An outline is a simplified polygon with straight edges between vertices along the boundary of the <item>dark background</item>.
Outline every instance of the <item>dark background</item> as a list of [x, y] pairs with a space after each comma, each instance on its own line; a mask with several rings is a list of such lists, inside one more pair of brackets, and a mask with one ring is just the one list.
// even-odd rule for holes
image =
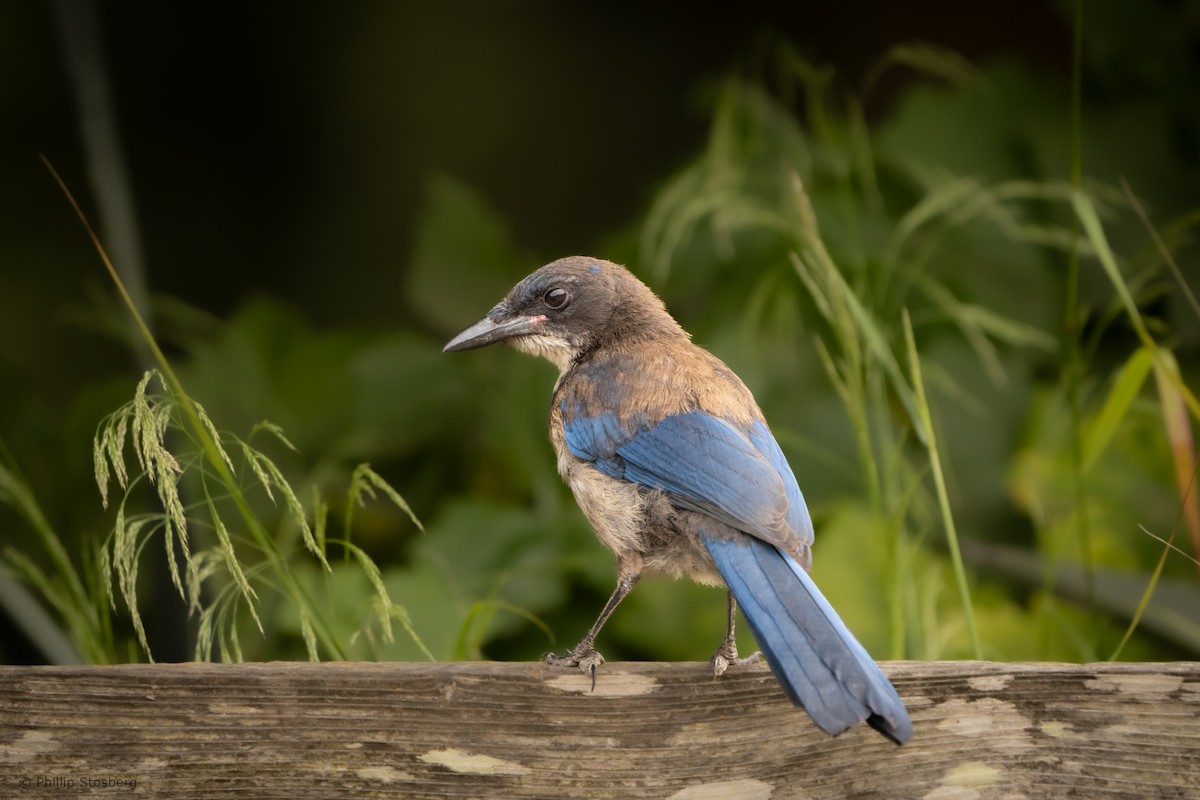
[[[1014, 1], [983, 10], [956, 3], [738, 4], [736, 8], [702, 11], [688, 4], [567, 4], [547, 2], [349, 3], [336, 8], [279, 3], [186, 3], [99, 3], [121, 134], [136, 197], [151, 288], [225, 315], [249, 291], [266, 291], [293, 300], [320, 321], [405, 322], [399, 287], [426, 178], [443, 171], [478, 189], [507, 222], [519, 246], [542, 258], [584, 251], [643, 211], [651, 191], [703, 145], [713, 82], [734, 68], [751, 73], [772, 36], [798, 44], [814, 62], [833, 65], [840, 81], [856, 86], [868, 66], [891, 44], [919, 38], [956, 49], [975, 62], [1016, 54], [1061, 79], [1069, 63], [1069, 31], [1055, 3]], [[4, 290], [34, 292], [43, 315], [68, 286], [97, 274], [83, 239], [36, 155], [45, 153], [89, 206], [76, 125], [50, 4], [14, 2], [0, 12], [0, 95], [7, 119], [0, 140], [5, 188], [0, 240], [5, 242]], [[898, 77], [876, 94], [868, 114], [885, 114]], [[9, 320], [7, 340], [33, 320]]]

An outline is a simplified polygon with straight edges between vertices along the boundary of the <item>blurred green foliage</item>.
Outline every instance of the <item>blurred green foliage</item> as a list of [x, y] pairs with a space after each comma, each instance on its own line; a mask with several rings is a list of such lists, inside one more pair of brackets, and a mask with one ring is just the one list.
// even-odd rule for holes
[[[1013, 61], [975, 68], [939, 49], [909, 45], [884, 55], [861, 92], [852, 92], [785, 45], [772, 50], [768, 77], [731, 76], [714, 92], [709, 144], [656, 192], [644, 218], [613, 234], [594, 254], [629, 264], [655, 288], [694, 339], [730, 364], [754, 391], [797, 474], [816, 520], [815, 578], [869, 650], [881, 657], [970, 658], [967, 616], [974, 617], [987, 659], [1073, 660], [1109, 657], [1137, 608], [1164, 546], [1145, 529], [1188, 550], [1164, 406], [1149, 383], [1137, 385], [1117, 419], [1101, 418], [1107, 397], [1139, 346], [1086, 237], [1076, 235], [1068, 182], [1070, 110], [1066, 90]], [[554, 368], [506, 350], [443, 356], [439, 347], [455, 331], [483, 315], [518, 278], [558, 254], [523, 254], [483, 197], [449, 175], [430, 178], [400, 298], [412, 326], [394, 331], [315, 330], [296, 309], [260, 296], [222, 322], [166, 303], [157, 310], [180, 380], [222, 431], [246, 432], [265, 418], [280, 427], [296, 448], [264, 446], [311, 513], [321, 497], [331, 538], [345, 537], [379, 564], [382, 584], [434, 658], [527, 659], [574, 644], [613, 589], [614, 569], [556, 474], [544, 427]], [[1195, 186], [1179, 180], [1172, 137], [1200, 135], [1198, 115], [1171, 75], [1152, 110], [1105, 66], [1126, 40], [1101, 38], [1091, 66], [1083, 124], [1086, 186], [1153, 336], [1177, 353], [1186, 385], [1194, 386], [1199, 327], [1117, 183], [1122, 176], [1147, 206], [1187, 277], [1197, 275]], [[972, 590], [970, 611], [960, 601], [925, 458], [901, 388], [878, 364], [854, 362], [854, 347], [871, 348], [861, 324], [840, 331], [791, 256], [819, 246], [857, 298], [886, 349], [908, 376], [901, 315], [910, 315]], [[607, 626], [599, 646], [608, 658], [706, 659], [722, 634], [723, 592], [653, 579], [642, 583]], [[257, 495], [253, 511], [284, 547], [299, 587], [320, 598], [330, 635], [347, 658], [418, 659], [428, 654], [411, 636], [385, 641], [369, 624], [377, 589], [356, 560], [303, 558], [285, 511]], [[1169, 607], [1148, 617], [1122, 658], [1197, 656], [1195, 566], [1172, 552], [1161, 576]], [[25, 493], [89, 504], [95, 491], [81, 471], [41, 469], [31, 478], [14, 469], [25, 455], [15, 446], [0, 499], [22, 513], [20, 523], [41, 534]], [[240, 653], [251, 660], [306, 656], [301, 611], [275, 598], [258, 608], [266, 635], [241, 618]], [[80, 398], [62, 437], [87, 442], [98, 419], [124, 401], [135, 380], [125, 374]], [[3, 557], [12, 570], [35, 576], [22, 559], [47, 565], [35, 581], [56, 606], [96, 602], [81, 584], [71, 600], [55, 601], [57, 563], [30, 537]], [[1082, 476], [1073, 462], [1068, 386], [1074, 379], [1082, 397], [1083, 433], [1105, 424], [1112, 433]], [[369, 460], [425, 523], [423, 533], [395, 503], [346, 494], [356, 465]], [[128, 657], [132, 629], [106, 620], [90, 643], [69, 625], [80, 653], [92, 661]], [[874, 81], [898, 67], [925, 74], [882, 118], [867, 124]], [[1063, 331], [1067, 257], [1079, 252], [1081, 330]], [[57, 532], [79, 553], [99, 539], [95, 514], [76, 531]], [[1064, 378], [1064, 337], [1078, 336], [1084, 372]], [[860, 407], [830, 377], [861, 380]], [[1080, 516], [1087, 515], [1089, 542], [1081, 544]], [[1148, 54], [1121, 52], [1141, 65]]]

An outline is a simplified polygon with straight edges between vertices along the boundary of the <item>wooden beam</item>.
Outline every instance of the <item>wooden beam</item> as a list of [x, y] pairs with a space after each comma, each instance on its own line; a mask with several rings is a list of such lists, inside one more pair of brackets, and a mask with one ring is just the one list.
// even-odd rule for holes
[[786, 700], [765, 665], [739, 666], [714, 682], [705, 663], [614, 663], [603, 666], [594, 693], [583, 673], [538, 664], [477, 662], [432, 664], [308, 663], [132, 665], [108, 667], [0, 667], [0, 797], [336, 798], [419, 797], [694, 798], [926, 798], [930, 800], [1008, 798], [1200, 798], [1200, 663], [1090, 665], [969, 662], [896, 662], [883, 665], [909, 707], [917, 733], [911, 743], [898, 748], [864, 725], [836, 738], [827, 737]]

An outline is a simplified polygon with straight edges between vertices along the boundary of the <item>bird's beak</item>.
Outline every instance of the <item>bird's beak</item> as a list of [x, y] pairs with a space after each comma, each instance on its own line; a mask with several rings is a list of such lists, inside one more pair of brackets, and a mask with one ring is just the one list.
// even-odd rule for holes
[[520, 316], [500, 322], [493, 321], [489, 315], [460, 333], [444, 346], [443, 352], [461, 351], [479, 348], [499, 341], [533, 332], [540, 323], [547, 318], [541, 315], [533, 316]]

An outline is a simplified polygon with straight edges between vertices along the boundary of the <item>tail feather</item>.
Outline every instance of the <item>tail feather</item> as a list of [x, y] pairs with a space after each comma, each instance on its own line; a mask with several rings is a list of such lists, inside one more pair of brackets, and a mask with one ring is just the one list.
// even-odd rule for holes
[[912, 736], [912, 725], [905, 708], [896, 691], [860, 643], [853, 636], [804, 570], [791, 558], [769, 543], [747, 536], [735, 540], [705, 536], [704, 543], [742, 610], [767, 660], [791, 701], [804, 708], [822, 730], [834, 736], [863, 721], [900, 745]]

